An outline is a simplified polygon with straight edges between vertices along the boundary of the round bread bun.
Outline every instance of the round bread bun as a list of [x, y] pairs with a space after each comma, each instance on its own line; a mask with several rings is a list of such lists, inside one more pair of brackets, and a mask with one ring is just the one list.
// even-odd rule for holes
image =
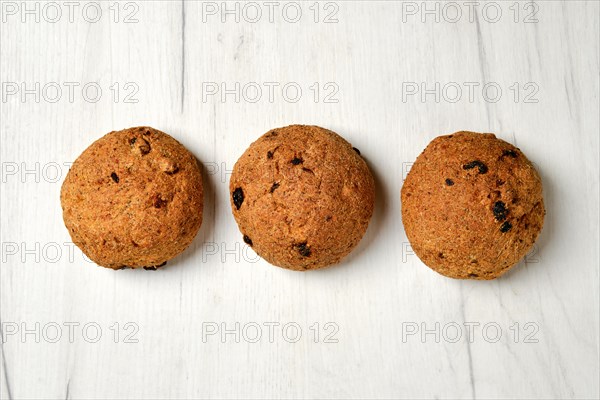
[[230, 181], [230, 196], [233, 213], [245, 242], [253, 248], [257, 254], [273, 265], [289, 269], [302, 271], [323, 268], [337, 263], [357, 245], [365, 233], [374, 209], [375, 189], [374, 180], [366, 163], [355, 148], [339, 135], [329, 130], [317, 126], [294, 125], [271, 130], [252, 143], [236, 163]]
[[435, 138], [418, 157], [407, 176], [401, 191], [403, 225], [414, 252], [429, 268], [449, 277], [463, 279], [494, 279], [505, 273], [525, 256], [536, 240], [543, 226], [545, 211], [540, 177], [532, 164], [519, 149], [491, 134], [483, 134], [465, 131]]
[[101, 266], [114, 269], [137, 268], [156, 269], [183, 251], [193, 240], [202, 223], [203, 201], [203, 187], [200, 167], [196, 159], [183, 145], [167, 134], [149, 127], [137, 127], [109, 133], [89, 146], [74, 162], [62, 186], [61, 199], [64, 221], [74, 243], [93, 261]]

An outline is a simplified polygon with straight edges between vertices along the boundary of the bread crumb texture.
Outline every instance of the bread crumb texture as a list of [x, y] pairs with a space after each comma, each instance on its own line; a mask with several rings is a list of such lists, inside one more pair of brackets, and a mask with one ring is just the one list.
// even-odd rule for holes
[[245, 241], [263, 258], [271, 264], [289, 269], [302, 271], [322, 268], [337, 263], [357, 245], [365, 233], [374, 210], [375, 192], [374, 180], [366, 162], [348, 142], [332, 131], [317, 126], [293, 125], [267, 132], [251, 145], [238, 160], [234, 167], [230, 182], [230, 197], [233, 213]]
[[407, 236], [416, 255], [432, 269], [448, 277], [463, 279], [494, 279], [505, 273], [526, 255], [536, 240], [542, 228], [545, 214], [541, 179], [533, 165], [519, 149], [493, 135], [462, 131], [454, 134], [435, 138], [418, 157], [407, 176], [401, 191], [403, 222]]
[[203, 187], [200, 167], [196, 159], [183, 145], [167, 134], [150, 127], [137, 127], [109, 133], [92, 144], [75, 160], [61, 188], [61, 200], [64, 221], [74, 243], [92, 260], [100, 266], [115, 269], [144, 267], [148, 269], [156, 269], [183, 251], [193, 240], [202, 223], [203, 201]]

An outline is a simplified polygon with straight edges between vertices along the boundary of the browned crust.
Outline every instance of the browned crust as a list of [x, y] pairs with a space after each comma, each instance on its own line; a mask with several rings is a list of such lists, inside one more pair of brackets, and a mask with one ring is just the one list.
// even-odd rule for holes
[[197, 160], [184, 146], [167, 134], [149, 127], [137, 127], [109, 133], [90, 145], [74, 162], [62, 186], [61, 199], [64, 221], [73, 241], [88, 257], [99, 265], [115, 269], [159, 266], [180, 253], [191, 243], [202, 223], [203, 197], [202, 177]]
[[[245, 239], [259, 255], [272, 264], [294, 270], [306, 270], [322, 268], [337, 263], [356, 246], [366, 231], [374, 208], [375, 189], [373, 177], [366, 163], [350, 144], [336, 133], [316, 126], [294, 125], [268, 131], [248, 148], [236, 163], [230, 181], [230, 197], [233, 214]], [[234, 202], [235, 189], [243, 191], [243, 202], [238, 196]]]
[[524, 257], [536, 240], [543, 226], [545, 211], [540, 177], [532, 164], [518, 148], [490, 134], [483, 134], [464, 131], [434, 139], [419, 156], [409, 172], [401, 191], [403, 221], [406, 233], [414, 251], [423, 262], [434, 270], [449, 277], [465, 279], [493, 279], [502, 275]]

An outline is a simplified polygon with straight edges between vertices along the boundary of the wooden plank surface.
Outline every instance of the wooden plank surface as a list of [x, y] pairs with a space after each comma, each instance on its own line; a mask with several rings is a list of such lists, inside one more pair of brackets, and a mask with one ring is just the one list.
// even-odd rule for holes
[[[26, 2], [1, 1], [1, 243], [2, 398], [595, 398], [599, 397], [599, 250], [599, 3], [580, 1], [447, 3], [378, 1], [241, 3], [231, 2]], [[435, 274], [410, 252], [400, 217], [400, 187], [409, 166], [432, 138], [459, 130], [493, 132], [521, 148], [538, 167], [544, 182], [547, 217], [541, 237], [528, 257], [507, 276], [492, 282], [455, 281]], [[337, 131], [359, 148], [374, 172], [378, 186], [376, 211], [368, 232], [356, 250], [338, 268], [298, 274], [270, 266], [245, 246], [230, 211], [227, 180], [237, 158], [253, 140], [269, 129], [294, 123], [317, 124]], [[93, 266], [72, 243], [62, 221], [58, 191], [69, 165], [87, 145], [108, 131], [147, 124], [174, 135], [203, 162], [207, 189], [204, 223], [192, 247], [161, 271], [111, 271]]]

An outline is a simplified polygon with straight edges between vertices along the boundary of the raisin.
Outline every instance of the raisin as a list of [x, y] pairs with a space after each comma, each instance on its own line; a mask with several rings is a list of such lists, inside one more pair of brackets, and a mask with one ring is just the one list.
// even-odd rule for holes
[[267, 154], [267, 159], [272, 159], [273, 157], [273, 153], [272, 151], [268, 151]]
[[362, 155], [361, 154], [360, 150], [355, 147], [353, 147], [353, 149], [358, 155]]
[[445, 181], [446, 185], [448, 186], [452, 186], [454, 185], [454, 181], [452, 179], [448, 178]]
[[488, 167], [482, 162], [478, 160], [475, 160], [463, 165], [463, 169], [468, 170], [478, 167], [479, 173], [480, 174], [484, 174], [488, 172]]
[[164, 199], [159, 195], [157, 194], [154, 199], [153, 204], [155, 208], [159, 209], [167, 205], [168, 201]]
[[119, 183], [119, 179], [118, 175], [114, 172], [112, 172], [111, 175], [112, 180], [116, 183]]
[[513, 158], [517, 158], [518, 154], [513, 150], [503, 150], [503, 152], [501, 158], [501, 159], [508, 156], [509, 157]]
[[244, 194], [242, 188], [237, 187], [232, 194], [232, 196], [233, 202], [237, 210], [239, 210], [244, 200]]
[[145, 143], [140, 146], [139, 148], [142, 155], [145, 155], [149, 153], [151, 149], [151, 148], [148, 142], [144, 141]]
[[312, 254], [311, 253], [310, 247], [307, 246], [307, 242], [303, 242], [295, 245], [296, 248], [302, 257], [308, 257]]
[[505, 208], [505, 203], [501, 201], [496, 201], [498, 202], [495, 202], [493, 207], [492, 210], [495, 218], [499, 221], [504, 221], [506, 218], [508, 211], [506, 207]]
[[469, 273], [468, 276], [470, 278], [477, 278], [480, 276], [477, 274], [473, 273]]
[[171, 169], [164, 172], [168, 175], [172, 175], [176, 174], [179, 170], [180, 169], [176, 166], [175, 166]]
[[246, 235], [244, 235], [243, 238], [244, 242], [250, 246], [252, 247], [253, 245], [253, 243], [251, 239]]
[[274, 182], [271, 188], [270, 189], [270, 193], [273, 193], [278, 187], [279, 189], [280, 184], [278, 182]]
[[132, 150], [137, 150], [141, 156], [148, 154], [151, 150], [151, 147], [149, 143], [149, 142], [142, 138], [141, 137], [139, 141], [135, 138], [131, 138], [129, 142], [132, 147]]
[[291, 160], [291, 163], [294, 165], [298, 165], [302, 163], [303, 163], [303, 159], [302, 158], [294, 157], [295, 158]]
[[507, 232], [512, 228], [512, 224], [510, 222], [506, 221], [507, 222], [504, 222], [500, 228], [500, 231], [503, 233]]
[[150, 270], [154, 271], [166, 265], [167, 263], [166, 261], [162, 263], [162, 264], [154, 266], [144, 266], [143, 268], [146, 270]]

